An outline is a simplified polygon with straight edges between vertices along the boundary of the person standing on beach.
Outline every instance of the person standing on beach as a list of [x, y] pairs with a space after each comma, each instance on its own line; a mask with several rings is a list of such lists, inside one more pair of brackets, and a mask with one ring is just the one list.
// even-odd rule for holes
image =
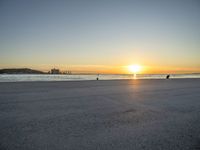
[[99, 74], [97, 74], [97, 76], [96, 80], [99, 80]]
[[170, 75], [168, 75], [167, 74], [166, 79], [169, 79]]

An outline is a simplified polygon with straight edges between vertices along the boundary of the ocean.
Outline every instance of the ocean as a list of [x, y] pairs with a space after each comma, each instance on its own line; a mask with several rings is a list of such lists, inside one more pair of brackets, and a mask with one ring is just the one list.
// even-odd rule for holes
[[[0, 77], [0, 82], [13, 82], [32, 81], [72, 81], [91, 80], [96, 80], [96, 79], [98, 76], [99, 80], [109, 80], [126, 79], [164, 79], [166, 78], [166, 74], [138, 74], [134, 76], [134, 75], [127, 74], [123, 75], [107, 74], [93, 75], [63, 75], [37, 74], [1, 74]], [[200, 78], [200, 74], [173, 74], [169, 76], [171, 79], [180, 78]]]

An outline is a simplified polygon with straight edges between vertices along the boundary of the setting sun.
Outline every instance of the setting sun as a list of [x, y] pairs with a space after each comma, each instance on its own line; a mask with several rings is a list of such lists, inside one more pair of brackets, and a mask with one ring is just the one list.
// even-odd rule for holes
[[135, 74], [136, 73], [140, 72], [141, 70], [141, 66], [139, 65], [131, 65], [129, 66], [128, 67], [129, 71]]

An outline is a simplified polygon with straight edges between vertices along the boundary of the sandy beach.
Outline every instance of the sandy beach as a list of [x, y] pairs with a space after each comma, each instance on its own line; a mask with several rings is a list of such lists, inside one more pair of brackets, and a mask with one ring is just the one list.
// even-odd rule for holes
[[194, 150], [200, 149], [200, 79], [177, 79], [163, 80], [160, 79], [156, 80], [121, 80], [99, 81], [84, 81], [52, 82], [32, 82], [0, 83], [0, 149], [4, 150], [97, 150], [95, 149], [104, 150], [169, 150]]

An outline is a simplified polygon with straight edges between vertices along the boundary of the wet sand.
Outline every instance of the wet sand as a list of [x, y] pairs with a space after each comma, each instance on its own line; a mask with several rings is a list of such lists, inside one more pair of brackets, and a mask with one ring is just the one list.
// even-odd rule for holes
[[162, 80], [130, 80], [96, 81], [78, 81], [56, 82], [27, 82], [5, 83], [0, 83], [0, 150], [6, 150], [93, 150], [97, 149], [102, 150], [158, 150], [194, 150], [200, 149], [200, 79], [178, 79]]

